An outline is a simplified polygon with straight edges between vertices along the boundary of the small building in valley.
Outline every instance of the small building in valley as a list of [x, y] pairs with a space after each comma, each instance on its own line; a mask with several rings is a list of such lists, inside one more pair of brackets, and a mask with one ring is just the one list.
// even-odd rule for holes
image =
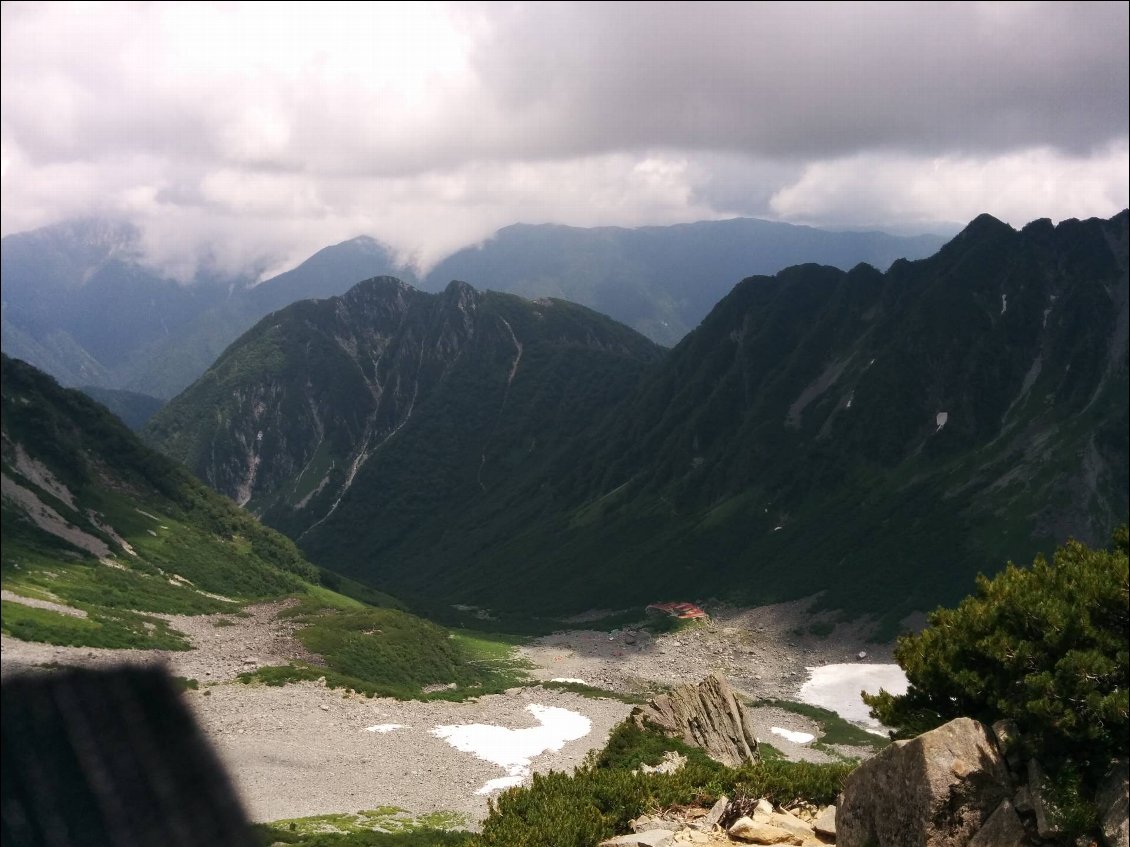
[[662, 614], [683, 620], [707, 619], [709, 617], [706, 612], [696, 605], [686, 602], [666, 602], [649, 604], [645, 610], [650, 614]]

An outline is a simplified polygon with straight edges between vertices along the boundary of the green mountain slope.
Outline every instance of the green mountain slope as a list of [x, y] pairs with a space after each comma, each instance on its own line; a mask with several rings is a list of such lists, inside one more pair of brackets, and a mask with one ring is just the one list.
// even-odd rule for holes
[[[848, 273], [810, 265], [742, 282], [630, 397], [562, 459], [555, 481], [555, 510], [532, 508], [533, 491], [515, 497], [506, 529], [483, 529], [489, 508], [459, 516], [448, 545], [434, 544], [402, 560], [394, 586], [411, 595], [439, 583], [466, 602], [497, 605], [528, 597], [581, 607], [597, 596], [635, 603], [662, 596], [724, 596], [761, 601], [825, 592], [828, 605], [898, 617], [958, 598], [976, 571], [991, 572], [1009, 558], [1025, 558], [1071, 535], [1098, 544], [1127, 516], [1127, 219], [1125, 213], [1109, 221], [1036, 222], [1019, 233], [987, 216], [978, 219], [934, 258], [896, 264], [885, 275], [863, 265]], [[486, 534], [492, 541], [479, 552], [463, 542], [463, 532]], [[489, 592], [502, 579], [509, 587], [503, 598]]]
[[646, 364], [659, 359], [660, 349], [631, 330], [584, 308], [559, 301], [525, 301], [511, 295], [478, 292], [466, 284], [453, 283], [440, 295], [429, 295], [387, 276], [363, 282], [340, 298], [298, 303], [267, 318], [233, 345], [199, 381], [159, 412], [145, 427], [144, 436], [217, 489], [314, 549], [319, 548], [323, 523], [340, 510], [363, 524], [364, 538], [353, 538], [337, 552], [354, 559], [370, 545], [384, 546], [497, 487], [533, 478], [544, 461], [630, 388]]
[[116, 389], [102, 388], [94, 386], [81, 386], [81, 391], [104, 406], [116, 415], [132, 430], [137, 431], [164, 403], [160, 399], [139, 393]]
[[[3, 632], [27, 640], [88, 647], [187, 649], [190, 645], [163, 615], [225, 613], [213, 622], [230, 626], [246, 601], [290, 596], [295, 603], [285, 612], [297, 627], [295, 635], [317, 659], [250, 671], [240, 679], [277, 685], [292, 680], [325, 678], [326, 684], [384, 696], [460, 698], [508, 688], [519, 682], [522, 672], [509, 659], [509, 646], [482, 638], [468, 638], [404, 612], [394, 599], [316, 570], [289, 541], [195, 479], [186, 470], [144, 446], [118, 419], [80, 392], [63, 388], [28, 364], [3, 356], [0, 366], [2, 382], [2, 537]], [[320, 580], [351, 593], [347, 597], [315, 584]], [[446, 686], [430, 696], [423, 689]]]
[[424, 295], [390, 279], [366, 283], [339, 300], [297, 305], [264, 321], [231, 348], [205, 377], [152, 420], [146, 435], [207, 480], [294, 537], [313, 560], [435, 608], [452, 602], [538, 613], [637, 604], [668, 597], [722, 597], [761, 602], [822, 593], [828, 605], [897, 621], [911, 611], [957, 600], [977, 571], [991, 572], [1009, 558], [1024, 559], [1071, 536], [1099, 544], [1127, 515], [1127, 213], [1107, 221], [1035, 222], [1019, 232], [984, 215], [929, 260], [896, 262], [885, 274], [863, 264], [847, 272], [811, 264], [740, 282], [687, 338], [659, 361], [625, 329], [565, 303], [532, 303], [455, 284], [442, 295]]
[[112, 414], [78, 391], [62, 389], [53, 380], [22, 361], [2, 358], [3, 587], [34, 597], [89, 607], [89, 617], [67, 621], [66, 617], [5, 602], [4, 629], [24, 637], [107, 646], [175, 646], [178, 641], [163, 622], [136, 612], [195, 613], [238, 609], [238, 601], [283, 595], [301, 589], [318, 574], [289, 540], [268, 529], [193, 478], [187, 471], [147, 448]]

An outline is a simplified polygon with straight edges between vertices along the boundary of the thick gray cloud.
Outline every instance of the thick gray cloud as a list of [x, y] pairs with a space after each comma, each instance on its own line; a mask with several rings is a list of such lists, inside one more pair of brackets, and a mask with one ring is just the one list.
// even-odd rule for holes
[[364, 232], [385, 239], [424, 264], [513, 221], [638, 225], [747, 214], [817, 224], [900, 228], [963, 220], [986, 210], [1019, 225], [1034, 217], [1110, 215], [1128, 203], [1128, 7], [1126, 3], [785, 4], [575, 3], [488, 4], [122, 4], [4, 3], [2, 9], [2, 226], [4, 234], [84, 213], [127, 216], [142, 227], [151, 259], [187, 276], [202, 254], [228, 269], [286, 266], [326, 243]]
[[830, 158], [886, 146], [925, 154], [990, 152], [1044, 145], [1079, 154], [1128, 134], [1127, 4], [835, 3], [653, 5], [630, 3], [585, 6], [536, 4], [501, 19], [490, 37], [477, 44], [472, 59], [504, 112], [522, 128], [521, 146], [532, 155], [597, 151], [660, 142], [677, 147], [730, 150], [777, 158]]

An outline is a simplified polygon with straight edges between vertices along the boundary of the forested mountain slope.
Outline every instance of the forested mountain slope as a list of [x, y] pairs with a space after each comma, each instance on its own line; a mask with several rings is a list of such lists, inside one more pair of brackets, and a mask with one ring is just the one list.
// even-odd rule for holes
[[337, 301], [297, 305], [265, 321], [230, 349], [204, 378], [151, 422], [147, 436], [217, 487], [292, 535], [313, 559], [420, 601], [562, 611], [690, 596], [765, 601], [822, 592], [830, 606], [884, 614], [889, 620], [960, 597], [977, 571], [990, 571], [1073, 536], [1099, 544], [1127, 515], [1127, 215], [1105, 221], [1034, 222], [1020, 231], [983, 215], [929, 260], [896, 262], [885, 274], [863, 264], [847, 272], [811, 264], [740, 282], [681, 344], [664, 356], [629, 331], [572, 305], [523, 301], [453, 283], [438, 300], [389, 279], [365, 283]]

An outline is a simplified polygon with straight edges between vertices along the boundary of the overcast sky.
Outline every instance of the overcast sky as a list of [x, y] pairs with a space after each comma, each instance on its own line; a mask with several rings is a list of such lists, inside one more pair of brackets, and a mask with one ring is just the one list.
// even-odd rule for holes
[[569, 3], [146, 4], [2, 3], [2, 230], [5, 235], [76, 216], [115, 215], [139, 224], [151, 259], [184, 275], [204, 256], [228, 270], [285, 268], [322, 246], [363, 233], [377, 237], [425, 265], [512, 222], [629, 226], [748, 216], [834, 227], [920, 231], [987, 211], [1019, 227], [1034, 218], [1110, 216], [1128, 205], [1130, 178], [1128, 128], [1130, 3], [789, 4]]

